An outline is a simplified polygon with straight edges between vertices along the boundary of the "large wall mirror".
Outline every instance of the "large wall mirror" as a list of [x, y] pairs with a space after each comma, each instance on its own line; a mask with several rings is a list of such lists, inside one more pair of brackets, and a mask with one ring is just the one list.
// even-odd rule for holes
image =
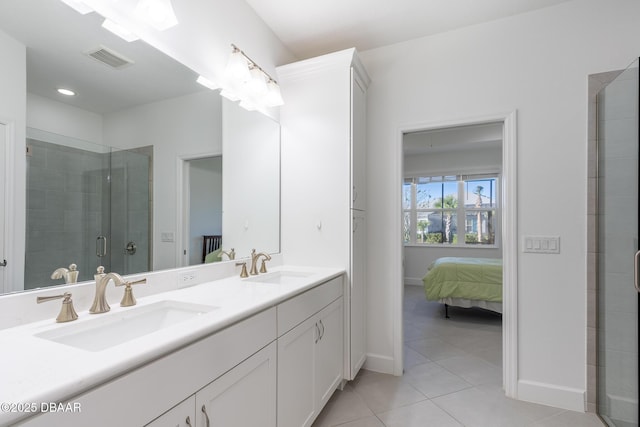
[[[76, 263], [80, 272], [79, 281], [92, 280], [97, 265], [104, 265], [108, 271], [128, 274], [204, 263], [203, 244], [205, 235], [221, 236], [221, 250], [235, 249], [238, 258], [248, 256], [252, 247], [272, 254], [280, 251], [280, 131], [278, 123], [258, 112], [248, 112], [196, 83], [197, 74], [141, 41], [128, 43], [101, 27], [103, 18], [96, 14], [81, 15], [58, 0], [3, 0], [0, 4], [0, 31], [26, 46], [27, 73], [26, 236], [17, 236], [25, 239], [26, 254], [10, 254], [25, 257], [24, 283], [5, 284], [5, 292], [63, 284], [62, 279], [51, 280], [53, 270]], [[77, 92], [75, 96], [64, 96], [55, 90], [64, 87]]]

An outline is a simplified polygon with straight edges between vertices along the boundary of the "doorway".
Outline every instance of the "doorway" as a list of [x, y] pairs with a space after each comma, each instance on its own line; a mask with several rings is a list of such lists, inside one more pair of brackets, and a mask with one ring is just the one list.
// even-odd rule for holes
[[[506, 396], [516, 398], [517, 394], [517, 264], [516, 193], [517, 184], [516, 167], [516, 111], [509, 113], [465, 120], [404, 126], [399, 130], [396, 149], [397, 157], [397, 186], [396, 184], [397, 200], [402, 200], [402, 185], [404, 181], [403, 148], [404, 135], [413, 132], [494, 123], [502, 123], [501, 183], [501, 220], [499, 224], [502, 237], [501, 243], [503, 263], [503, 290], [502, 365], [502, 374], [503, 386]], [[404, 330], [402, 321], [404, 293], [404, 273], [402, 256], [404, 251], [403, 234], [404, 215], [402, 209], [398, 209], [396, 219], [396, 233], [400, 247], [395, 254], [396, 258], [393, 263], [398, 285], [394, 290], [394, 375], [402, 375], [404, 354]]]
[[182, 189], [182, 206], [179, 215], [183, 218], [182, 222], [180, 242], [179, 266], [199, 265], [203, 263], [203, 236], [222, 236], [222, 154], [206, 156], [180, 159], [178, 168], [182, 171], [178, 174], [182, 179], [182, 184], [177, 187]]

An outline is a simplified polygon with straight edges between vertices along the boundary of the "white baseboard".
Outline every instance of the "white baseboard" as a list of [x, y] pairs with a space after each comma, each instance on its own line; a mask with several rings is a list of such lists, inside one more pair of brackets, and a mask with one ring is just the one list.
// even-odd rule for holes
[[421, 278], [413, 278], [405, 277], [404, 280], [404, 284], [406, 285], [423, 286], [424, 284]]
[[518, 391], [517, 395], [519, 400], [527, 401], [531, 402], [579, 412], [585, 412], [585, 390], [532, 381], [518, 380]]
[[369, 353], [363, 366], [363, 370], [364, 369], [380, 373], [389, 374], [393, 375], [394, 371], [394, 360], [392, 357], [373, 354]]

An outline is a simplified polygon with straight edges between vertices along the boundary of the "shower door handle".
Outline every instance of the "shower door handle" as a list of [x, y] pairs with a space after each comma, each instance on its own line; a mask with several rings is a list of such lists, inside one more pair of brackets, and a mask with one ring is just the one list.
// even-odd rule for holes
[[636, 291], [640, 293], [640, 287], [638, 282], [639, 276], [638, 270], [639, 266], [640, 256], [640, 250], [635, 253], [634, 260], [634, 284]]
[[107, 252], [107, 238], [104, 236], [98, 236], [96, 240], [96, 256], [98, 257], [102, 257], [106, 256]]

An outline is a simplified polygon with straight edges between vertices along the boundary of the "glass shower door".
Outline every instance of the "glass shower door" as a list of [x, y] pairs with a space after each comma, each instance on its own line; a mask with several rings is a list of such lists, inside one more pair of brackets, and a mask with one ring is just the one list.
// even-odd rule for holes
[[598, 414], [611, 426], [621, 427], [638, 426], [638, 294], [634, 278], [634, 269], [638, 268], [638, 259], [634, 256], [640, 248], [638, 244], [638, 116], [639, 88], [638, 61], [635, 62], [598, 93], [598, 242], [598, 391]]
[[112, 151], [110, 161], [110, 210], [103, 215], [108, 218], [111, 238], [110, 243], [111, 252], [110, 261], [111, 271], [116, 271], [122, 274], [131, 274], [151, 270], [150, 260], [151, 246], [150, 248], [151, 224], [150, 213], [151, 189], [151, 156], [148, 148], [132, 150]]
[[57, 267], [66, 267], [71, 263], [76, 263], [80, 271], [78, 281], [92, 280], [97, 266], [102, 265], [106, 270], [126, 274], [151, 270], [151, 237], [152, 211], [151, 204], [152, 146], [128, 150], [120, 150], [30, 128], [27, 141], [30, 150], [27, 160], [27, 195], [25, 277], [24, 290], [63, 282], [50, 279], [51, 274]]

